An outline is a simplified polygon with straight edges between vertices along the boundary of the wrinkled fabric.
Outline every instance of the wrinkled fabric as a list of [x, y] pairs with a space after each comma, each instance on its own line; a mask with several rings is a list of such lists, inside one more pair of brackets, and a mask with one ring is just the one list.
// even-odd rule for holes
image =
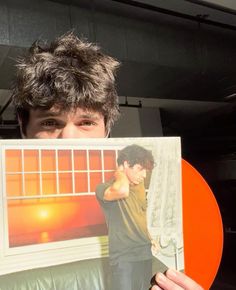
[[[23, 271], [0, 276], [0, 290], [113, 290], [114, 287], [109, 280], [110, 272], [110, 267], [108, 258], [100, 258], [98, 259], [94, 259], [81, 261], [60, 265]], [[156, 272], [163, 272], [168, 268], [157, 259], [153, 259], [153, 274]]]
[[42, 268], [23, 271], [0, 276], [0, 290], [85, 290], [109, 290], [107, 274], [109, 270], [109, 264], [107, 258], [103, 258], [101, 259], [97, 259], [87, 260], [54, 266]]

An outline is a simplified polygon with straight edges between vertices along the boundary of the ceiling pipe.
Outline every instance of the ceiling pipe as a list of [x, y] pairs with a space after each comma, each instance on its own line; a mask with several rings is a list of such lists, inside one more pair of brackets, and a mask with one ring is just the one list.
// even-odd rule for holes
[[140, 99], [138, 104], [129, 104], [126, 96], [125, 98], [125, 103], [121, 103], [120, 102], [119, 107], [129, 107], [142, 108], [142, 103]]
[[227, 29], [232, 30], [236, 30], [236, 26], [227, 24], [207, 19], [206, 15], [198, 15], [194, 16], [174, 11], [163, 8], [157, 7], [153, 5], [139, 2], [131, 0], [112, 0], [112, 1], [121, 3], [149, 10], [168, 15], [185, 19], [199, 23], [202, 23]]
[[222, 11], [222, 12], [234, 15], [236, 15], [236, 11], [227, 7], [224, 7], [217, 4], [210, 3], [205, 1], [199, 0], [186, 0], [184, 1], [188, 2], [201, 6], [207, 7], [215, 10]]

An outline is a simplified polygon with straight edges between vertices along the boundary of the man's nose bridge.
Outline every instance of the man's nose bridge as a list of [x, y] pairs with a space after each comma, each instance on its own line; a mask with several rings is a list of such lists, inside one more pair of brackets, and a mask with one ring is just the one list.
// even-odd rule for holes
[[66, 124], [62, 129], [60, 134], [60, 138], [72, 138], [76, 137], [76, 126], [74, 124], [68, 123], [70, 124]]

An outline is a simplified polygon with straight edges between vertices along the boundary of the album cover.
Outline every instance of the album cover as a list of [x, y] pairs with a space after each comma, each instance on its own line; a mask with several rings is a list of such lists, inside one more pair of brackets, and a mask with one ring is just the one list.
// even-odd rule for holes
[[[132, 261], [151, 260], [152, 273], [170, 268], [184, 271], [184, 259], [182, 215], [181, 160], [181, 150], [180, 139], [176, 137], [126, 138], [60, 140], [0, 140], [1, 163], [0, 206], [0, 275], [30, 269], [79, 261], [85, 264], [93, 260], [105, 259], [109, 268], [122, 261]], [[120, 195], [115, 190], [124, 182]]]

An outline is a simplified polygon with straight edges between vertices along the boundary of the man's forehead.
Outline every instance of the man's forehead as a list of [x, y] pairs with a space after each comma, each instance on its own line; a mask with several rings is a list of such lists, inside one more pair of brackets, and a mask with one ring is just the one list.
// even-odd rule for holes
[[32, 109], [30, 110], [30, 114], [31, 116], [40, 117], [55, 116], [55, 117], [71, 115], [77, 115], [81, 117], [102, 117], [103, 115], [99, 112], [91, 109], [87, 109], [79, 107], [67, 109], [61, 108], [57, 106], [54, 106], [49, 109], [40, 109], [42, 108]]

